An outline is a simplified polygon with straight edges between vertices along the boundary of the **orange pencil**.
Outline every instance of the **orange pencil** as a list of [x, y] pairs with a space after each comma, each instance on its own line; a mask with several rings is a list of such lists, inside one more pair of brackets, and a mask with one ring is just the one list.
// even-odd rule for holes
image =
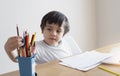
[[22, 46], [20, 49], [21, 51], [22, 57], [26, 57], [25, 50]]

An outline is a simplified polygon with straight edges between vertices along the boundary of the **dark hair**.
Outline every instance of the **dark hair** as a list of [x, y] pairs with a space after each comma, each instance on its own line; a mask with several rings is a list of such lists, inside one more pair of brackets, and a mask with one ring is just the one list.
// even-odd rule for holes
[[[69, 24], [68, 20], [66, 16], [60, 12], [56, 11], [50, 11], [52, 12], [48, 12], [45, 16], [44, 15], [41, 21], [41, 25], [40, 26], [43, 33], [44, 28], [46, 25], [46, 23], [52, 24], [53, 23], [58, 24], [59, 27], [61, 27], [62, 23], [63, 25], [64, 27], [64, 31], [65, 29], [64, 34], [64, 35], [68, 32], [69, 32], [70, 27]], [[65, 23], [63, 24], [63, 21]]]

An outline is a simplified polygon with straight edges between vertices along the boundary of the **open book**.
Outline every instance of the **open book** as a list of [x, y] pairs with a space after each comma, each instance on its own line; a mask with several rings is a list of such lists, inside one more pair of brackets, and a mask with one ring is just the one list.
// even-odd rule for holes
[[82, 53], [78, 55], [73, 56], [61, 59], [60, 60], [61, 62], [59, 64], [70, 67], [76, 69], [83, 71], [87, 71], [97, 66], [102, 63], [102, 61], [112, 56], [111, 55], [111, 54], [106, 53], [102, 53], [95, 51], [88, 51], [83, 53]]

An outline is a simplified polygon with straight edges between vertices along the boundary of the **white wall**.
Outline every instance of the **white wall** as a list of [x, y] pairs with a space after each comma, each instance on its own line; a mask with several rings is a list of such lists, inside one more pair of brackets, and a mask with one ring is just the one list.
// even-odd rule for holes
[[0, 40], [1, 38], [0, 45], [0, 74], [3, 73], [4, 73], [18, 69], [18, 64], [16, 63], [14, 63], [9, 59], [4, 50], [4, 44], [8, 38], [9, 37], [15, 35], [16, 35], [16, 24], [19, 24], [20, 32], [21, 32], [20, 35], [22, 35], [23, 30], [28, 29], [29, 33], [33, 34], [31, 33], [37, 32], [37, 38], [36, 40], [42, 39], [42, 35], [39, 27], [41, 18], [49, 11], [52, 10], [57, 10], [63, 12], [68, 18], [71, 26], [71, 30], [70, 34], [72, 35], [79, 45], [83, 50], [88, 50], [92, 49], [96, 47], [96, 31], [95, 12], [95, 0], [0, 0]]
[[95, 0], [80, 0], [77, 7], [76, 6], [76, 10], [75, 14], [71, 14], [73, 20], [71, 20], [71, 28], [72, 26], [71, 31], [71, 33], [73, 37], [75, 37], [76, 40], [80, 47], [84, 50], [88, 50], [95, 49], [96, 47], [96, 9], [95, 11], [96, 7], [95, 8], [96, 3], [95, 5]]
[[97, 43], [98, 45], [96, 46], [101, 47], [107, 45], [116, 43], [120, 42], [120, 8], [119, 10], [120, 4], [120, 0], [97, 0], [96, 3], [97, 10], [96, 14], [97, 20]]

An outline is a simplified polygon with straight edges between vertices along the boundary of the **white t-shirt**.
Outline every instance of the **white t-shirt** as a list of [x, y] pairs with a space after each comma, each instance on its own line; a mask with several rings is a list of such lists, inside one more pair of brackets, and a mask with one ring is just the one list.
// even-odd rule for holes
[[[36, 54], [36, 58], [35, 59], [36, 63], [39, 63], [37, 64], [48, 62], [53, 60], [58, 59], [69, 56], [74, 54], [72, 48], [67, 44], [68, 43], [64, 41], [66, 40], [62, 40], [59, 44], [58, 46], [51, 46], [47, 44], [42, 40], [43, 41], [36, 41], [35, 43], [36, 49], [35, 47]], [[79, 50], [78, 50], [78, 51], [82, 52]]]

